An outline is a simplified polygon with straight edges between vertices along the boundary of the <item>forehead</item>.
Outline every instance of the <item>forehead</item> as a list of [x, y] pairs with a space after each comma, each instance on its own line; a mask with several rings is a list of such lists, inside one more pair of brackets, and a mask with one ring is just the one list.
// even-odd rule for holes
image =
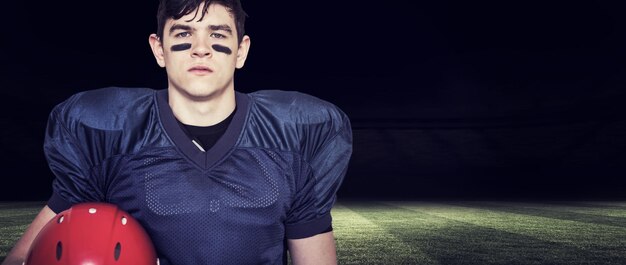
[[204, 7], [204, 4], [201, 4], [197, 9], [182, 17], [176, 20], [171, 18], [166, 21], [165, 30], [175, 24], [182, 24], [203, 26], [204, 25], [229, 25], [234, 30], [235, 21], [234, 20], [234, 16], [229, 12], [227, 8], [221, 5], [217, 4], [211, 4], [207, 9], [207, 10], [203, 17], [201, 13]]

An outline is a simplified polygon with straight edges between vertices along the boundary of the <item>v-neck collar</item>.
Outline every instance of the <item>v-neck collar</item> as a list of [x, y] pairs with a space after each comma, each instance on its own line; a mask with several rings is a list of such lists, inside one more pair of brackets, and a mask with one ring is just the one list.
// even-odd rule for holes
[[237, 142], [242, 132], [242, 129], [249, 111], [249, 100], [248, 96], [242, 93], [236, 92], [236, 108], [235, 113], [227, 129], [220, 139], [216, 142], [214, 146], [205, 152], [200, 151], [192, 142], [179, 125], [168, 103], [168, 94], [167, 89], [163, 89], [156, 92], [155, 94], [160, 121], [167, 135], [181, 153], [203, 170], [205, 170], [213, 166], [216, 162], [227, 154]]

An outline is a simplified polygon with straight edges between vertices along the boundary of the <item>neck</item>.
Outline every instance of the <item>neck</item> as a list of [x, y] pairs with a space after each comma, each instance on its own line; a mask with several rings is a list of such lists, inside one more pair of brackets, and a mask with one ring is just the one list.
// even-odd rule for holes
[[227, 118], [234, 110], [236, 105], [235, 98], [235, 93], [234, 89], [230, 89], [223, 91], [219, 94], [206, 97], [194, 97], [190, 95], [182, 93], [176, 89], [170, 87], [168, 90], [168, 102], [176, 118], [184, 124], [196, 126], [209, 126], [217, 124]]

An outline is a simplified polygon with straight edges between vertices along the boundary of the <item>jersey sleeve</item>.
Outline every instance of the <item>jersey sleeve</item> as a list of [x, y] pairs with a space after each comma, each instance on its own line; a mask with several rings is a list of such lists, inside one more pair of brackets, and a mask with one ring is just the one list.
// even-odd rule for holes
[[52, 184], [52, 194], [47, 203], [52, 210], [57, 213], [66, 209], [77, 203], [89, 201], [102, 201], [103, 196], [95, 167], [100, 155], [94, 149], [98, 145], [91, 132], [83, 126], [80, 121], [74, 119], [73, 114], [78, 111], [70, 109], [75, 96], [54, 107], [49, 117], [46, 129], [44, 144], [44, 153], [50, 169], [55, 177]]
[[286, 237], [290, 239], [304, 238], [332, 230], [330, 212], [336, 200], [336, 194], [345, 176], [352, 151], [352, 132], [348, 117], [340, 110], [332, 105], [323, 108], [315, 107], [311, 111], [312, 115], [324, 116], [323, 122], [309, 124], [299, 130], [302, 137], [301, 151], [303, 156], [300, 171], [300, 177], [296, 183], [296, 191], [294, 203], [288, 217], [286, 224]]

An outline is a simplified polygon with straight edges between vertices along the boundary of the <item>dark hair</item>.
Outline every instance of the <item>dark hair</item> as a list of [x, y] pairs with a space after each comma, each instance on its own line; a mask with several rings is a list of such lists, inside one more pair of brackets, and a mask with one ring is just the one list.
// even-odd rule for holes
[[160, 2], [157, 13], [157, 21], [158, 25], [157, 32], [158, 37], [162, 40], [166, 21], [170, 18], [175, 19], [179, 19], [184, 16], [189, 14], [198, 8], [204, 2], [203, 10], [200, 13], [202, 20], [208, 8], [212, 4], [218, 4], [224, 6], [234, 18], [237, 34], [239, 44], [244, 36], [245, 31], [244, 27], [245, 19], [247, 15], [243, 9], [239, 0], [160, 0]]

